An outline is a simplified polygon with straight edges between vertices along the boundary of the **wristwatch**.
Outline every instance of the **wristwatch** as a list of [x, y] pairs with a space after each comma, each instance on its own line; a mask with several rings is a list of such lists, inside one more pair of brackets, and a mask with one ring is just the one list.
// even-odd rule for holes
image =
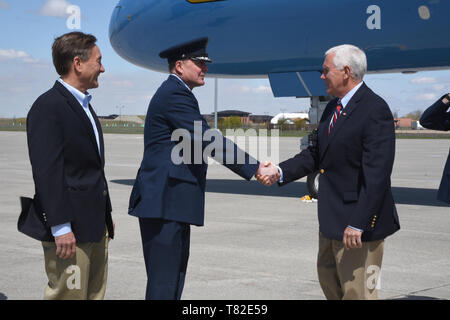
[[447, 105], [449, 105], [450, 103], [450, 93], [448, 93], [441, 98], [442, 103], [443, 103]]

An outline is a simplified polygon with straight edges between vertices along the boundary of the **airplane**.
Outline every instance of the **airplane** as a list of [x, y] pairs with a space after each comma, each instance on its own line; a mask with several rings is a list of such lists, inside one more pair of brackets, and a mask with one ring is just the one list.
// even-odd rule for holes
[[410, 72], [450, 68], [450, 43], [445, 35], [449, 30], [447, 14], [450, 10], [450, 1], [440, 0], [399, 0], [395, 1], [367, 0], [221, 0], [174, 0], [170, 1], [152, 0], [120, 0], [113, 12], [109, 28], [110, 42], [120, 56], [136, 65], [162, 72], [167, 72], [167, 62], [158, 56], [159, 52], [176, 44], [202, 37], [209, 37], [208, 51], [214, 63], [209, 66], [210, 76], [269, 77], [275, 96], [322, 96], [327, 94], [318, 74], [321, 70], [325, 51], [333, 46], [345, 43], [353, 44], [364, 50], [368, 59], [368, 72]]
[[[156, 71], [167, 72], [167, 62], [159, 57], [159, 52], [174, 45], [202, 37], [209, 37], [208, 52], [214, 63], [208, 66], [210, 77], [236, 77], [259, 78], [268, 77], [274, 97], [307, 97], [311, 98], [310, 122], [317, 124], [328, 99], [325, 86], [320, 77], [325, 50], [334, 46], [346, 43], [356, 45], [366, 52], [368, 63], [368, 73], [413, 72], [427, 70], [450, 69], [450, 43], [447, 38], [450, 1], [446, 0], [276, 0], [120, 0], [113, 11], [109, 27], [110, 44], [119, 55], [133, 64]], [[308, 177], [310, 183], [315, 177]]]

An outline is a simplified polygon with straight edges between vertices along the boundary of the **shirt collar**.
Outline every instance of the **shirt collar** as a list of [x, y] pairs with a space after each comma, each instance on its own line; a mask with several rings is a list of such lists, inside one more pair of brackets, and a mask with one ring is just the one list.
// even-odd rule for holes
[[73, 95], [83, 108], [88, 108], [90, 102], [92, 98], [92, 97], [88, 92], [84, 93], [83, 93], [77, 89], [65, 82], [64, 82], [61, 78], [57, 80]]
[[348, 103], [353, 96], [360, 87], [362, 86], [363, 82], [362, 80], [360, 83], [359, 83], [351, 90], [341, 99], [341, 103], [343, 107], [344, 109]]
[[192, 91], [187, 85], [178, 75], [172, 73], [169, 75], [171, 75], [177, 78], [185, 85], [188, 90], [192, 92]]

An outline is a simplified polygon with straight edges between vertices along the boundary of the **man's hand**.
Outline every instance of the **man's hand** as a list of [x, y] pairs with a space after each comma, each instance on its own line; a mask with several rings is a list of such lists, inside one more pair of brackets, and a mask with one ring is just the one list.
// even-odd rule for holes
[[256, 179], [263, 184], [267, 186], [269, 186], [273, 184], [279, 180], [280, 176], [278, 169], [270, 162], [266, 162], [264, 163], [260, 163], [260, 165], [255, 175]]
[[349, 227], [347, 227], [344, 232], [343, 239], [343, 243], [346, 249], [348, 250], [354, 248], [361, 248], [362, 246], [361, 238], [362, 232], [356, 230]]
[[64, 259], [72, 258], [75, 256], [76, 250], [76, 240], [74, 235], [72, 231], [68, 233], [61, 236], [55, 237], [55, 243], [57, 248], [56, 250], [56, 254], [59, 258]]

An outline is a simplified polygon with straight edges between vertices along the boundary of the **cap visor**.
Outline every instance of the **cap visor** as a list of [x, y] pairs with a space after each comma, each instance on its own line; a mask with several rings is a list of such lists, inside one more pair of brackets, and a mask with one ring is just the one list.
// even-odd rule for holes
[[201, 61], [210, 63], [213, 61], [208, 57], [201, 56], [199, 57], [191, 57], [190, 59], [197, 61]]

